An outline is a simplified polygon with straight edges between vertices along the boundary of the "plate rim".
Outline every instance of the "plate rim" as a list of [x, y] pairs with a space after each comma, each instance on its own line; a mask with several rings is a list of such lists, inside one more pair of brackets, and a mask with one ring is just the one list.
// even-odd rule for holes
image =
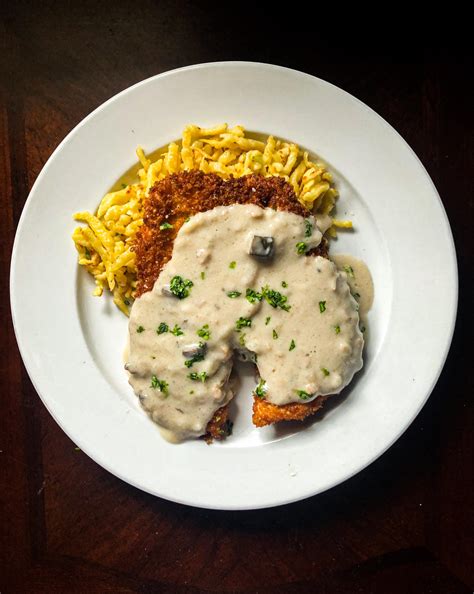
[[[459, 278], [456, 249], [453, 235], [446, 210], [434, 183], [417, 154], [398, 131], [372, 108], [356, 97], [334, 84], [315, 76], [292, 68], [260, 62], [238, 61], [216, 61], [190, 65], [166, 71], [146, 78], [124, 89], [112, 96], [93, 110], [70, 131], [52, 152], [34, 182], [23, 207], [18, 223], [11, 254], [10, 277], [10, 305], [15, 336], [21, 356], [31, 382], [46, 408], [59, 426], [74, 443], [81, 445], [81, 440], [72, 436], [67, 428], [63, 426], [49, 405], [47, 396], [43, 396], [37, 385], [37, 380], [31, 372], [32, 365], [27, 355], [25, 345], [19, 333], [15, 304], [17, 300], [15, 282], [15, 271], [19, 243], [25, 221], [35, 193], [42, 180], [47, 174], [53, 160], [70, 138], [98, 113], [107, 108], [107, 106], [133, 90], [154, 80], [166, 78], [179, 72], [197, 70], [205, 68], [240, 67], [255, 67], [279, 71], [288, 71], [301, 77], [315, 79], [321, 84], [331, 87], [367, 110], [394, 133], [409, 151], [431, 187], [432, 194], [436, 197], [443, 219], [443, 230], [451, 248], [449, 254], [454, 282], [451, 287], [450, 296], [453, 306], [449, 313], [449, 326], [442, 356], [437, 363], [437, 368], [430, 385], [423, 390], [425, 393], [414, 413], [404, 419], [395, 437], [355, 470], [329, 483], [326, 487], [308, 492], [300, 493], [296, 496], [283, 498], [276, 502], [257, 505], [207, 505], [152, 492], [110, 467], [106, 460], [90, 456], [92, 460], [120, 479], [143, 491], [176, 503], [207, 509], [232, 510], [248, 510], [275, 507], [299, 501], [329, 490], [351, 478], [369, 466], [382, 455], [401, 437], [416, 418], [426, 403], [440, 377], [452, 344], [458, 310], [459, 292]], [[87, 454], [87, 449], [80, 448]]]

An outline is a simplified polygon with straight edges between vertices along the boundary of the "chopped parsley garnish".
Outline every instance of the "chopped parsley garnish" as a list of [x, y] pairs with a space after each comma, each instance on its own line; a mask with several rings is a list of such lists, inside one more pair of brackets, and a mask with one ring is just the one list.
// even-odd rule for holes
[[86, 258], [90, 260], [91, 258], [91, 254], [88, 248], [85, 248], [85, 254]]
[[211, 333], [209, 329], [209, 325], [207, 324], [205, 324], [204, 326], [197, 331], [197, 335], [205, 340], [209, 340]]
[[241, 330], [241, 328], [246, 327], [250, 327], [252, 324], [252, 320], [248, 318], [240, 317], [236, 322], [236, 330]]
[[151, 387], [154, 389], [158, 389], [163, 393], [167, 395], [168, 393], [168, 384], [165, 380], [161, 380], [155, 375], [154, 374], [151, 378]]
[[257, 301], [261, 301], [263, 297], [263, 295], [250, 288], [247, 288], [246, 293], [246, 298], [250, 303], [254, 303]]
[[303, 390], [296, 390], [296, 391], [298, 395], [301, 400], [307, 400], [311, 398], [313, 396], [307, 392]]
[[305, 237], [310, 237], [312, 233], [313, 227], [313, 226], [310, 220], [309, 219], [305, 219]]
[[180, 300], [185, 298], [189, 296], [190, 290], [194, 283], [188, 279], [183, 279], [181, 276], [177, 275], [171, 279], [170, 286], [170, 291]]
[[265, 384], [266, 383], [264, 379], [262, 378], [261, 378], [258, 385], [256, 387], [254, 391], [255, 395], [260, 398], [264, 398], [267, 390]]
[[278, 334], [274, 328], [272, 331], [273, 340], [274, 339], [278, 339]]
[[291, 306], [287, 305], [287, 297], [283, 295], [279, 292], [269, 288], [270, 287], [266, 286], [262, 288], [262, 295], [265, 300], [274, 308], [278, 308], [279, 307], [285, 311], [290, 311]]
[[291, 351], [295, 349], [296, 345], [295, 341], [292, 339], [289, 347], [289, 351]]
[[173, 227], [173, 225], [167, 222], [164, 223], [159, 226], [160, 231], [161, 230], [165, 230], [172, 229]]
[[355, 276], [354, 271], [352, 267], [352, 266], [347, 265], [343, 267], [344, 271], [352, 278], [356, 277]]
[[242, 293], [238, 291], [230, 291], [226, 293], [229, 298], [235, 298], [239, 297]]
[[140, 325], [139, 327], [138, 325], [136, 332], [138, 333], [142, 333], [145, 329], [144, 327]]
[[283, 288], [287, 288], [288, 286], [287, 282], [286, 281], [282, 281], [281, 285]]
[[194, 390], [190, 390], [189, 393], [190, 394], [194, 394]]
[[189, 368], [193, 366], [194, 363], [204, 360], [207, 348], [208, 347], [204, 344], [206, 343], [199, 342], [198, 346], [199, 352], [191, 358], [186, 360], [184, 363], [185, 366]]
[[184, 333], [181, 329], [176, 323], [174, 327], [170, 332], [174, 335], [177, 336], [184, 335]]
[[335, 329], [335, 333], [338, 334], [340, 333], [341, 329], [339, 325], [337, 325], [333, 328]]
[[127, 184], [123, 183], [121, 185], [122, 190], [123, 188], [124, 190], [127, 186]]
[[189, 221], [191, 217], [189, 216], [184, 220], [184, 223], [190, 222]]
[[330, 373], [328, 369], [324, 367], [322, 367], [321, 370], [323, 372], [324, 376], [326, 376], [330, 375]]
[[203, 281], [205, 278], [205, 271], [201, 271], [200, 276]]
[[239, 344], [244, 347], [245, 345], [245, 339], [246, 335], [245, 333], [241, 333], [239, 337]]
[[204, 383], [206, 380], [208, 376], [207, 377], [207, 372], [204, 371], [200, 373], [195, 372], [191, 372], [187, 377], [192, 380], [195, 381], [200, 381]]
[[268, 316], [265, 321], [265, 325], [268, 325], [271, 319], [271, 318], [272, 317]]
[[165, 322], [161, 322], [158, 327], [156, 331], [158, 335], [165, 333], [169, 331], [169, 327]]
[[230, 270], [231, 269], [235, 269], [236, 267], [236, 261], [232, 261], [229, 265]]
[[298, 242], [296, 245], [296, 250], [298, 255], [301, 255], [305, 253], [307, 249], [307, 244], [304, 242]]
[[319, 301], [319, 307], [320, 313], [324, 313], [326, 310], [326, 301]]

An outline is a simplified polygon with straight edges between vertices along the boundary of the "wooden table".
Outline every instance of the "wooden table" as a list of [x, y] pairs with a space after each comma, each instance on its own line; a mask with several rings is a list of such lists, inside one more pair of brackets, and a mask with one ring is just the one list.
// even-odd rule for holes
[[[24, 4], [12, 2], [5, 6], [1, 27], [0, 162], [1, 213], [0, 222], [1, 343], [0, 450], [0, 592], [56, 593], [111, 592], [312, 592], [472, 592], [473, 577], [472, 339], [468, 340], [472, 304], [473, 202], [473, 100], [465, 79], [473, 69], [461, 46], [452, 44], [455, 34], [436, 45], [436, 36], [424, 33], [415, 45], [410, 31], [388, 37], [344, 36], [334, 30], [275, 34], [260, 29], [258, 17], [247, 19], [241, 34], [215, 7], [211, 13], [191, 3], [138, 1], [131, 3]], [[286, 507], [252, 512], [217, 512], [188, 508], [152, 497], [116, 479], [75, 448], [42, 405], [22, 365], [10, 320], [8, 279], [10, 255], [15, 229], [30, 187], [58, 142], [90, 111], [117, 92], [148, 76], [187, 64], [223, 59], [247, 59], [291, 66], [333, 82], [368, 103], [402, 134], [426, 166], [440, 193], [453, 228], [461, 274], [459, 319], [449, 359], [431, 398], [409, 430], [386, 454], [354, 478], [322, 495]]]

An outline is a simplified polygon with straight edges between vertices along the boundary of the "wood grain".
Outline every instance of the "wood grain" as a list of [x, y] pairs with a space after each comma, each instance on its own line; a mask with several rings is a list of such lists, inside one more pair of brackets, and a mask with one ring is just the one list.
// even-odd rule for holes
[[[466, 82], [473, 64], [455, 35], [438, 44], [428, 29], [416, 37], [376, 34], [370, 40], [328, 31], [315, 35], [311, 27], [287, 30], [285, 40], [262, 31], [259, 13], [245, 22], [245, 34], [224, 19], [219, 6], [210, 11], [198, 3], [137, 1], [133, 3], [11, 3], [3, 9], [1, 26], [0, 85], [0, 274], [2, 337], [0, 344], [1, 395], [0, 404], [0, 592], [104, 592], [123, 593], [148, 592], [385, 592], [471, 592], [474, 581], [473, 537], [472, 342], [470, 335], [472, 320], [473, 189], [472, 174], [474, 164], [472, 112], [473, 97]], [[14, 232], [30, 187], [57, 144], [83, 117], [113, 94], [148, 76], [182, 65], [224, 59], [247, 59], [277, 63], [306, 71], [337, 84], [369, 104], [400, 132], [421, 159], [440, 192], [454, 232], [460, 268], [460, 309], [454, 341], [447, 364], [429, 401], [409, 430], [384, 456], [354, 478], [324, 494], [290, 506], [253, 512], [218, 512], [188, 508], [146, 495], [107, 473], [76, 448], [45, 410], [21, 363], [10, 319], [8, 277]]]

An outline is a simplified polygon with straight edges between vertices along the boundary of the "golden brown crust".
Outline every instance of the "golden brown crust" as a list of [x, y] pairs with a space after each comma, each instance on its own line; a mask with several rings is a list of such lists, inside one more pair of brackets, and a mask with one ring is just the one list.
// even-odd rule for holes
[[254, 396], [253, 411], [252, 421], [256, 427], [261, 427], [282, 421], [288, 421], [293, 420], [302, 421], [319, 410], [323, 405], [328, 396], [319, 396], [310, 403], [294, 403], [278, 406], [269, 402], [265, 399]]
[[[179, 230], [189, 216], [221, 206], [236, 204], [254, 204], [263, 207], [292, 212], [301, 216], [307, 216], [308, 212], [299, 202], [291, 186], [283, 178], [275, 177], [264, 178], [258, 175], [251, 175], [225, 180], [215, 174], [202, 172], [194, 170], [171, 175], [158, 182], [151, 190], [144, 207], [144, 223], [137, 235], [133, 248], [136, 253], [137, 279], [136, 298], [152, 289], [156, 280], [164, 266], [171, 257], [175, 238]], [[319, 401], [320, 397], [309, 404], [291, 404], [279, 407], [261, 399], [255, 398], [253, 421], [257, 427], [284, 420], [302, 420], [320, 408], [324, 400]], [[231, 424], [228, 418], [228, 406], [224, 406], [216, 412], [207, 427], [206, 441], [223, 439], [231, 431]], [[320, 245], [309, 252], [307, 255], [328, 257], [328, 243], [324, 238]], [[174, 227], [165, 231], [160, 231], [160, 225], [167, 222]]]
[[211, 443], [214, 439], [219, 440], [225, 439], [232, 431], [232, 427], [233, 423], [228, 419], [229, 411], [229, 406], [225, 405], [217, 410], [212, 418], [209, 422], [206, 428], [207, 432], [204, 438], [207, 443]]
[[[306, 209], [299, 203], [291, 186], [283, 178], [275, 177], [264, 178], [258, 175], [251, 175], [225, 180], [215, 174], [196, 171], [190, 171], [171, 175], [158, 182], [151, 190], [144, 206], [144, 223], [138, 232], [133, 248], [136, 253], [137, 279], [136, 297], [151, 290], [163, 267], [171, 257], [174, 240], [179, 229], [189, 216], [212, 209], [218, 206], [225, 206], [233, 204], [254, 204], [279, 210], [289, 211], [302, 216], [308, 215]], [[173, 229], [162, 231], [158, 228], [164, 223], [173, 224]]]

